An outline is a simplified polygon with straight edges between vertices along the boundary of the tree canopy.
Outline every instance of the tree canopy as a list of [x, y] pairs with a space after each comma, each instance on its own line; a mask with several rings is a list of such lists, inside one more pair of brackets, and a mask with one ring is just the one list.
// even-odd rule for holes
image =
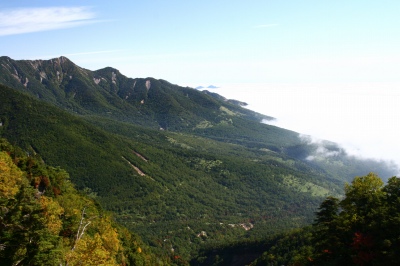
[[[349, 184], [345, 184], [345, 194], [343, 198], [327, 197], [321, 204], [316, 214], [315, 221], [312, 227], [291, 233], [286, 233], [278, 238], [259, 259], [251, 265], [264, 265], [269, 262], [273, 265], [283, 264], [292, 265], [398, 265], [400, 258], [400, 178], [394, 177], [390, 178], [386, 184], [373, 172], [365, 176], [357, 177]], [[293, 239], [298, 239], [295, 245], [288, 240]], [[299, 247], [299, 241], [304, 244]]]
[[[158, 261], [162, 262], [162, 258], [157, 259], [147, 251], [149, 249], [139, 238], [113, 222], [112, 216], [100, 208], [98, 203], [88, 196], [77, 192], [69, 180], [68, 174], [64, 170], [45, 165], [38, 156], [28, 156], [23, 152], [7, 143], [4, 139], [0, 139], [0, 257], [1, 265], [153, 265]], [[164, 258], [166, 262], [170, 258]]]

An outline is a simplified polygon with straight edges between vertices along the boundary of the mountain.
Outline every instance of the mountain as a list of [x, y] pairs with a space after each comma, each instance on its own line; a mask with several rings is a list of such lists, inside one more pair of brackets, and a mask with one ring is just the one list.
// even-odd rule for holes
[[47, 164], [64, 168], [69, 172], [73, 183], [81, 190], [90, 190], [104, 208], [114, 212], [118, 221], [142, 236], [147, 243], [160, 252], [189, 259], [197, 255], [199, 248], [210, 245], [219, 245], [249, 239], [257, 239], [310, 223], [316, 209], [323, 198], [329, 195], [339, 196], [343, 193], [342, 184], [355, 176], [375, 171], [382, 177], [388, 177], [396, 173], [392, 166], [373, 161], [362, 161], [348, 155], [334, 143], [310, 144], [299, 138], [298, 133], [259, 123], [264, 119], [273, 119], [243, 108], [237, 102], [228, 100], [217, 94], [174, 85], [166, 81], [149, 78], [127, 78], [117, 70], [110, 67], [95, 71], [83, 69], [64, 57], [49, 60], [21, 61], [0, 57], [0, 136], [21, 147], [30, 155], [39, 154]]
[[[220, 100], [231, 103], [232, 104], [240, 106], [246, 106], [249, 105], [245, 102], [239, 101], [240, 100], [231, 99], [227, 99], [224, 97], [216, 93], [210, 92], [206, 90], [203, 90], [203, 94], [204, 93], [213, 97], [219, 100]], [[267, 120], [272, 120], [275, 118], [269, 117], [264, 118]]]
[[30, 61], [26, 60], [16, 61], [6, 57], [0, 57], [0, 83], [29, 94], [37, 98], [56, 105], [73, 113], [84, 115], [96, 115], [147, 126], [156, 129], [161, 128], [174, 130], [195, 127], [200, 123], [211, 122], [211, 123], [224, 121], [226, 110], [230, 109], [238, 115], [258, 120], [268, 117], [244, 109], [236, 108], [228, 102], [221, 103], [193, 89], [180, 87], [163, 80], [158, 80], [151, 78], [142, 79], [138, 78], [134, 79], [128, 78], [115, 69], [110, 67], [95, 71], [90, 71], [79, 67], [65, 57], [48, 60], [38, 60]]
[[211, 89], [215, 89], [219, 87], [213, 85], [209, 85], [207, 88]]
[[[219, 87], [212, 85], [210, 85], [205, 88], [207, 88], [210, 89], [214, 89], [219, 88]], [[194, 88], [198, 90], [204, 89], [205, 87], [201, 86], [197, 86], [197, 87]]]

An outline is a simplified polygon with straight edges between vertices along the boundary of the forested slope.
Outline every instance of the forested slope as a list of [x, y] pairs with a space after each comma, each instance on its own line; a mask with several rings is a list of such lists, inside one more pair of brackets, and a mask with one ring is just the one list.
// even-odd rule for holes
[[241, 108], [227, 101], [217, 99], [194, 89], [181, 87], [162, 80], [157, 80], [153, 78], [128, 78], [115, 69], [110, 67], [95, 71], [84, 69], [76, 65], [65, 57], [61, 57], [48, 60], [21, 60], [17, 61], [7, 57], [0, 57], [0, 83], [28, 94], [42, 100], [56, 105], [70, 112], [84, 115], [91, 114], [134, 123], [156, 129], [160, 128], [175, 130], [190, 129], [199, 125], [212, 124], [226, 122], [225, 116], [226, 112], [233, 112], [237, 115], [259, 121], [272, 118]]
[[0, 139], [0, 260], [2, 265], [144, 265], [157, 265], [163, 261], [168, 262], [170, 258], [157, 258], [149, 252], [149, 248], [142, 242], [140, 238], [114, 222], [112, 216], [101, 208], [90, 196], [79, 193], [70, 182], [68, 173], [61, 169], [48, 166], [44, 164], [38, 155], [28, 155], [17, 147], [13, 147], [3, 139]]
[[[33, 154], [39, 153], [48, 164], [61, 166], [70, 172], [72, 181], [81, 189], [89, 188], [98, 195], [98, 199], [104, 207], [117, 213], [118, 219], [131, 229], [140, 231], [141, 235], [154, 246], [164, 247], [160, 243], [167, 237], [172, 237], [176, 252], [188, 255], [205, 242], [235, 239], [248, 233], [240, 224], [244, 223], [254, 227], [253, 233], [261, 232], [269, 234], [290, 227], [302, 225], [310, 221], [310, 216], [322, 197], [331, 191], [332, 183], [321, 178], [321, 174], [304, 164], [267, 150], [252, 149], [236, 144], [225, 143], [181, 133], [153, 130], [124, 123], [97, 119], [95, 124], [2, 86], [0, 92], [0, 116], [2, 120], [1, 134], [12, 142], [20, 145]], [[201, 239], [197, 235], [203, 231], [208, 232], [207, 238]], [[195, 244], [187, 247], [188, 239]], [[120, 133], [110, 133], [113, 128]], [[145, 175], [139, 174], [138, 169]]]
[[311, 227], [277, 237], [265, 243], [267, 247], [263, 255], [251, 264], [253, 266], [273, 264], [298, 265], [397, 265], [400, 259], [399, 240], [400, 233], [398, 225], [400, 217], [400, 181], [399, 177], [391, 177], [386, 185], [376, 174], [371, 173], [361, 177], [355, 177], [351, 184], [345, 185], [345, 196], [342, 200], [334, 197], [327, 197], [321, 204], [316, 214], [315, 221]]
[[355, 176], [374, 171], [387, 178], [396, 172], [395, 167], [371, 160], [360, 160], [347, 155], [339, 146], [331, 142], [309, 143], [299, 138], [297, 133], [260, 123], [266, 116], [255, 113], [215, 94], [177, 86], [163, 80], [127, 78], [113, 68], [91, 71], [80, 68], [64, 57], [49, 60], [17, 61], [1, 56], [0, 82], [9, 86], [0, 85], [0, 135], [33, 155], [38, 153], [48, 165], [61, 167], [69, 172], [72, 181], [80, 191], [90, 191], [104, 208], [115, 213], [115, 217], [129, 229], [140, 234], [150, 246], [166, 256], [177, 256], [186, 260], [197, 256], [199, 249], [264, 238], [291, 228], [296, 228], [312, 222], [314, 211], [327, 195], [341, 196], [343, 183]]

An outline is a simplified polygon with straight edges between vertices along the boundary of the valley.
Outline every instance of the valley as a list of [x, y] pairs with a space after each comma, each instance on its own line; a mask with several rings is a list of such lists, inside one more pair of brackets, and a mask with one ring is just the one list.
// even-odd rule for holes
[[[245, 109], [240, 99], [228, 100], [218, 94], [175, 85], [163, 80], [151, 78], [127, 78], [116, 69], [108, 68], [92, 71], [81, 68], [65, 57], [48, 60], [16, 60], [6, 57], [0, 57], [0, 136], [25, 151], [28, 156], [39, 155], [47, 165], [64, 168], [69, 174], [72, 182], [78, 190], [91, 196], [103, 208], [112, 213], [117, 222], [141, 237], [153, 253], [170, 258], [179, 257], [182, 264], [196, 259], [202, 251], [245, 245], [253, 246], [276, 235], [312, 224], [319, 205], [328, 196], [341, 198], [345, 195], [344, 185], [355, 177], [375, 172], [385, 180], [397, 173], [396, 166], [372, 160], [362, 160], [348, 155], [337, 144], [327, 141], [317, 145], [303, 141], [298, 133], [261, 123], [263, 119], [273, 118]], [[324, 155], [318, 154], [321, 145], [328, 152]]]

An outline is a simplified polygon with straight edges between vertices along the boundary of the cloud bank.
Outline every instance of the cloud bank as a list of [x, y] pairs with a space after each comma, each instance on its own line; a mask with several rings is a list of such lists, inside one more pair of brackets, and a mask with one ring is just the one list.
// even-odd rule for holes
[[[230, 84], [222, 85], [216, 92], [230, 99], [238, 99], [248, 103], [248, 108], [253, 110], [277, 118], [273, 121], [263, 121], [265, 123], [295, 131], [313, 137], [308, 142], [318, 145], [318, 140], [328, 140], [339, 144], [348, 155], [364, 159], [373, 159], [380, 161], [393, 162], [400, 166], [400, 141], [398, 141], [398, 132], [400, 132], [400, 113], [398, 109], [398, 103], [400, 99], [399, 84], [391, 83], [381, 83], [373, 84], [356, 83], [352, 84]], [[316, 151], [316, 155], [328, 157], [336, 156], [336, 150], [327, 150], [323, 147]]]
[[0, 12], [0, 36], [12, 35], [51, 30], [74, 27], [93, 22], [95, 15], [88, 7], [46, 7], [44, 8], [24, 8], [5, 11]]

